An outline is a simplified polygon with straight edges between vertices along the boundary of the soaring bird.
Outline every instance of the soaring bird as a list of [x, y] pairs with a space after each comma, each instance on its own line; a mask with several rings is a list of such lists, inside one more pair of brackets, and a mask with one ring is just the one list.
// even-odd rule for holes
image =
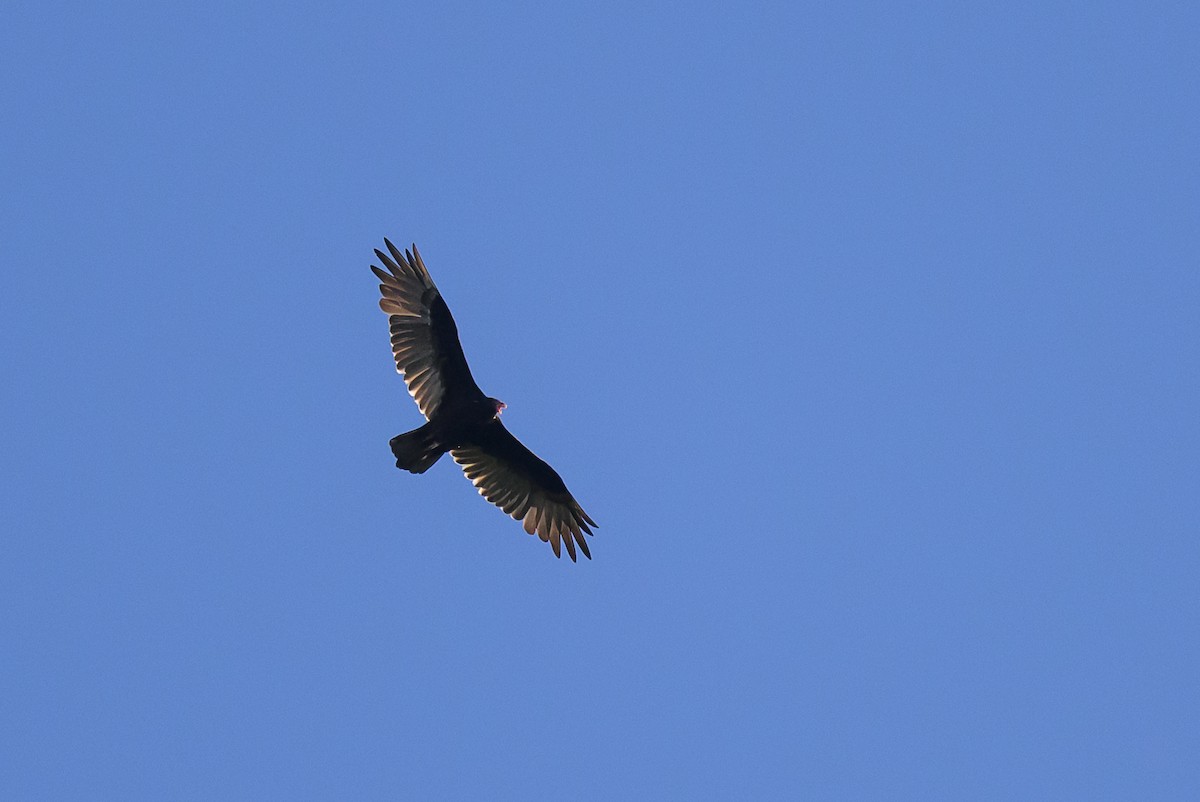
[[380, 282], [380, 308], [388, 315], [392, 349], [397, 369], [427, 422], [418, 428], [389, 440], [398, 468], [414, 473], [424, 473], [448, 451], [483, 497], [523, 524], [526, 532], [550, 543], [555, 555], [561, 557], [560, 543], [564, 543], [571, 560], [576, 561], [576, 544], [588, 559], [592, 558], [585, 537], [596, 525], [567, 489], [559, 474], [509, 433], [499, 418], [506, 404], [483, 393], [472, 378], [453, 318], [415, 246], [402, 253], [385, 237], [386, 252], [374, 250], [383, 267], [370, 265]]

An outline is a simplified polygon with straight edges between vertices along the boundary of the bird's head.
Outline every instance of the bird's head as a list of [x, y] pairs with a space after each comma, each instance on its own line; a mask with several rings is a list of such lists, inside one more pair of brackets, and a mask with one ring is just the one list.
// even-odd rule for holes
[[498, 419], [503, 411], [508, 407], [504, 402], [494, 398], [490, 398], [489, 401], [494, 405], [495, 411], [495, 418]]

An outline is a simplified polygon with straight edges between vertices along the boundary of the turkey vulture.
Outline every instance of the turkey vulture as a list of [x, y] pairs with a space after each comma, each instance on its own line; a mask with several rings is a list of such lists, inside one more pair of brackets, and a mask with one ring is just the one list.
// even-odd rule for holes
[[375, 254], [386, 270], [371, 264], [371, 269], [381, 281], [380, 307], [388, 316], [395, 364], [427, 422], [413, 431], [392, 438], [390, 444], [398, 468], [415, 473], [425, 473], [447, 450], [484, 498], [524, 524], [525, 531], [551, 543], [554, 554], [561, 557], [560, 542], [565, 543], [570, 559], [576, 561], [576, 543], [585, 556], [592, 558], [583, 533], [592, 534], [589, 526], [597, 526], [566, 488], [558, 473], [524, 446], [501, 424], [500, 413], [507, 405], [482, 393], [468, 368], [452, 315], [430, 276], [415, 245], [402, 254], [386, 237], [384, 241], [390, 256], [375, 248]]

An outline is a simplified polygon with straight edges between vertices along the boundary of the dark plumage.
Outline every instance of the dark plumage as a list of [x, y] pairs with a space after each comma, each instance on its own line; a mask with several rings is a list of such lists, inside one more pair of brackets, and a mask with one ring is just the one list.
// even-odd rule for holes
[[510, 434], [498, 418], [505, 404], [484, 394], [475, 383], [465, 358], [453, 317], [431, 278], [415, 245], [403, 254], [385, 238], [388, 255], [376, 248], [375, 253], [386, 270], [372, 264], [371, 269], [381, 281], [381, 309], [388, 314], [394, 360], [427, 423], [389, 441], [399, 468], [415, 473], [423, 473], [448, 451], [483, 497], [524, 524], [525, 531], [549, 542], [556, 556], [561, 556], [560, 543], [565, 543], [570, 559], [576, 560], [576, 543], [585, 556], [591, 557], [585, 537], [596, 525], [569, 492], [558, 473]]

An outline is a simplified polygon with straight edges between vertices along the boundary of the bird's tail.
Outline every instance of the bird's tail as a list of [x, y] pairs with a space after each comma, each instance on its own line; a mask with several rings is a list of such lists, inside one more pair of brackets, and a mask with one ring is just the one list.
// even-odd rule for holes
[[398, 468], [414, 473], [424, 473], [448, 450], [440, 444], [431, 423], [427, 423], [418, 429], [399, 435], [390, 440], [390, 447], [396, 459]]

